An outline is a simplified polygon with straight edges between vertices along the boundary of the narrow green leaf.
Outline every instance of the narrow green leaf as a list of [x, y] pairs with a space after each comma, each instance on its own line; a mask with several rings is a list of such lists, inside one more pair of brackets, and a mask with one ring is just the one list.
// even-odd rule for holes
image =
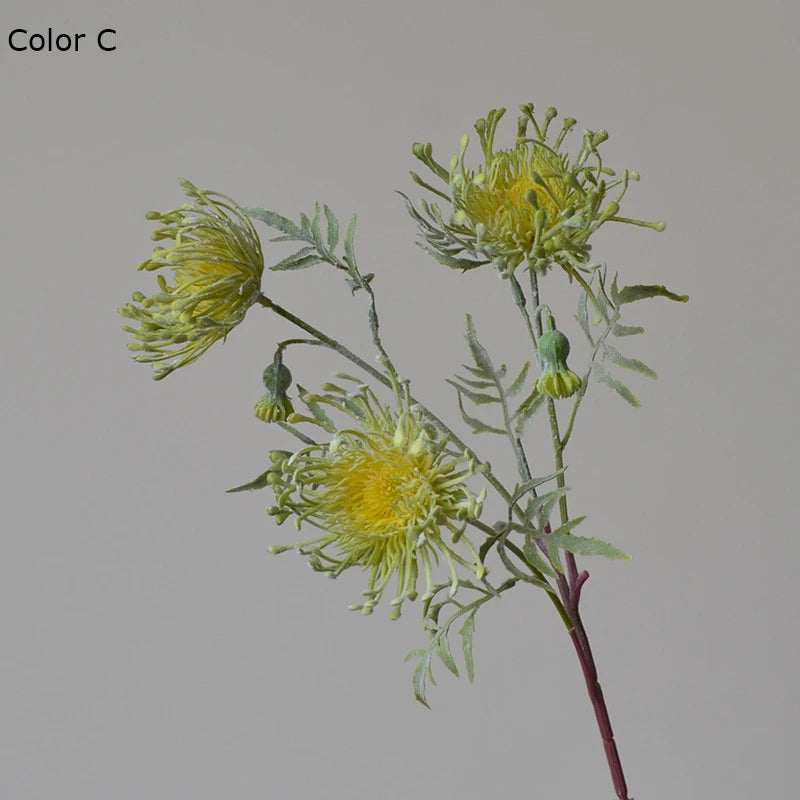
[[626, 286], [619, 290], [617, 300], [619, 304], [624, 304], [657, 297], [663, 297], [670, 300], [684, 303], [689, 301], [688, 295], [679, 295], [672, 292], [662, 285], [633, 285]]
[[586, 291], [580, 293], [578, 308], [578, 313], [576, 318], [580, 326], [587, 338], [591, 346], [594, 346], [594, 340], [592, 336], [588, 315], [588, 299]]
[[322, 262], [315, 254], [316, 251], [314, 247], [305, 247], [300, 250], [268, 268], [273, 271], [278, 271], [302, 269]]
[[327, 242], [329, 250], [332, 254], [339, 242], [339, 224], [337, 219], [331, 210], [327, 205], [323, 206], [327, 222]]
[[453, 386], [462, 394], [475, 404], [479, 405], [502, 402], [497, 396], [485, 393], [481, 393], [470, 390], [460, 385], [453, 380], [447, 379], [446, 382]]
[[623, 337], [641, 334], [644, 332], [644, 328], [640, 326], [630, 326], [619, 324], [613, 325], [612, 334], [618, 337]]
[[474, 682], [475, 673], [473, 651], [473, 640], [475, 629], [475, 624], [476, 608], [466, 619], [459, 631], [462, 641], [464, 659], [467, 672], [467, 676], [470, 683]]
[[538, 391], [535, 386], [532, 391], [522, 402], [511, 418], [515, 420], [515, 433], [521, 437], [524, 433], [528, 425], [535, 414], [544, 404], [546, 396]]
[[564, 569], [558, 553], [558, 549], [565, 549], [561, 542], [565, 539], [569, 538], [571, 530], [583, 521], [586, 517], [577, 517], [567, 522], [551, 533], [543, 537], [548, 549], [548, 553], [551, 561], [557, 570], [563, 574]]
[[477, 261], [473, 259], [462, 257], [458, 257], [447, 254], [432, 245], [429, 245], [418, 242], [419, 246], [439, 263], [454, 269], [466, 271], [485, 265], [489, 261], [483, 260]]
[[[455, 379], [459, 382], [474, 389], [484, 389], [496, 386], [493, 380], [473, 380], [465, 378], [459, 375], [455, 375]], [[466, 365], [464, 365], [466, 369], [470, 370], [471, 368]]]
[[608, 386], [618, 393], [621, 397], [634, 407], [640, 407], [640, 402], [624, 384], [613, 376], [599, 365], [596, 362], [592, 370], [597, 380]]
[[530, 367], [530, 362], [525, 362], [518, 376], [506, 391], [506, 395], [509, 397], [513, 397], [519, 393], [523, 387]]
[[625, 356], [608, 344], [604, 344], [602, 349], [605, 358], [621, 367], [637, 372], [653, 379], [657, 378], [657, 373], [641, 361], [637, 359]]
[[496, 377], [496, 372], [487, 351], [480, 343], [470, 314], [466, 316], [467, 324], [467, 330], [466, 337], [470, 351], [477, 366], [484, 371], [487, 376]]
[[556, 478], [556, 477], [564, 471], [562, 470], [544, 477], [534, 477], [521, 484], [517, 484], [511, 498], [511, 502], [514, 503], [533, 489]]
[[327, 253], [327, 248], [322, 236], [321, 223], [322, 210], [319, 203], [315, 203], [315, 208], [313, 218], [310, 225], [310, 229], [316, 249], [322, 255]]
[[405, 660], [407, 662], [412, 659], [419, 659], [415, 668], [412, 679], [415, 698], [423, 705], [430, 708], [426, 698], [426, 684], [428, 675], [430, 671], [430, 660], [431, 656], [430, 651], [418, 649], [408, 653]]
[[556, 577], [556, 574], [550, 564], [545, 560], [540, 551], [532, 531], [526, 531], [525, 536], [525, 541], [523, 547], [523, 552], [530, 565], [534, 567], [544, 574], [550, 577]]
[[345, 261], [351, 270], [355, 270], [357, 266], [354, 249], [354, 240], [357, 217], [354, 213], [349, 222], [344, 241]]
[[507, 434], [505, 430], [491, 426], [477, 418], [471, 416], [466, 413], [463, 406], [463, 402], [459, 392], [458, 397], [459, 408], [463, 419], [471, 428], [474, 433], [493, 433], [503, 435]]
[[249, 482], [227, 490], [227, 493], [234, 493], [244, 491], [250, 491], [263, 489], [269, 485], [267, 481], [268, 476], [271, 470], [268, 470]]
[[458, 669], [452, 654], [446, 634], [444, 633], [435, 637], [436, 643], [435, 649], [437, 654], [442, 662], [452, 674], [458, 677], [459, 675]]
[[291, 237], [296, 240], [305, 238], [300, 228], [290, 220], [275, 212], [269, 211], [263, 208], [243, 208], [242, 211], [249, 216], [255, 219], [262, 221], [270, 227], [277, 229], [287, 236]]

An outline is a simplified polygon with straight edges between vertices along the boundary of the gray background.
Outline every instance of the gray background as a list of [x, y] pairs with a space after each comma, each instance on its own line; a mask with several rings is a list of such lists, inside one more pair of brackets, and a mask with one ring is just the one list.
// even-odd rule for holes
[[[364, 584], [358, 573], [328, 583], [296, 556], [270, 557], [265, 545], [293, 536], [264, 516], [267, 493], [226, 497], [222, 490], [256, 475], [282, 434], [251, 417], [261, 370], [289, 327], [260, 310], [198, 363], [160, 383], [127, 357], [116, 307], [154, 283], [134, 269], [151, 252], [145, 210], [180, 204], [177, 176], [292, 215], [323, 199], [343, 216], [359, 212], [359, 259], [376, 277], [388, 345], [429, 405], [453, 418], [453, 394], [442, 381], [464, 359], [463, 317], [469, 310], [491, 349], [516, 364], [525, 357], [524, 334], [509, 308], [506, 286], [488, 269], [463, 277], [426, 259], [394, 188], [409, 189], [410, 142], [430, 139], [443, 158], [489, 107], [531, 101], [611, 132], [606, 161], [642, 172], [625, 203], [631, 215], [669, 220], [666, 234], [607, 225], [594, 252], [631, 282], [663, 282], [693, 298], [686, 307], [656, 301], [631, 313], [649, 329], [632, 350], [659, 370], [658, 383], [631, 378], [644, 407], [634, 412], [601, 387], [591, 390], [569, 456], [574, 511], [591, 515], [585, 529], [634, 553], [631, 564], [592, 562], [584, 609], [633, 796], [639, 800], [792, 797], [798, 740], [796, 404], [798, 13], [794, 2], [669, 2], [238, 2], [40, 3], [11, 0], [2, 16], [2, 415], [2, 558], [0, 562], [0, 796], [7, 798], [344, 798], [480, 797], [505, 791], [546, 798], [610, 798], [613, 793], [574, 653], [544, 594], [519, 589], [478, 618], [476, 685], [443, 673], [429, 712], [413, 701], [405, 653], [425, 641], [414, 604], [399, 623], [346, 611]], [[351, 298], [338, 276], [319, 271], [265, 276], [265, 291], [369, 353], [361, 298]], [[116, 53], [12, 53], [4, 40], [11, 27], [73, 31], [119, 30]], [[292, 369], [309, 385], [340, 365], [314, 354], [293, 356]], [[556, 308], [571, 309], [575, 292], [554, 272], [545, 287]], [[477, 443], [509, 477], [509, 460], [490, 442]]]

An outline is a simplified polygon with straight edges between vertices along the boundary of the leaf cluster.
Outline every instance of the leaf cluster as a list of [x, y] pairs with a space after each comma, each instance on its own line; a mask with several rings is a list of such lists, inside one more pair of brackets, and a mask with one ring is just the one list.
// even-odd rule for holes
[[[591, 375], [614, 391], [631, 406], [638, 407], [640, 402], [623, 381], [612, 370], [612, 366], [635, 372], [654, 379], [658, 376], [653, 369], [640, 360], [623, 354], [608, 340], [612, 337], [619, 339], [644, 333], [644, 327], [622, 324], [621, 320], [624, 306], [638, 301], [660, 297], [677, 302], [688, 302], [688, 296], [676, 294], [662, 285], [645, 285], [641, 284], [619, 287], [617, 274], [608, 286], [606, 267], [596, 269], [597, 285], [594, 290], [581, 292], [576, 318], [592, 350], [592, 358], [581, 388], [579, 398], [585, 393]], [[591, 294], [594, 309], [596, 316], [590, 323], [588, 299]]]

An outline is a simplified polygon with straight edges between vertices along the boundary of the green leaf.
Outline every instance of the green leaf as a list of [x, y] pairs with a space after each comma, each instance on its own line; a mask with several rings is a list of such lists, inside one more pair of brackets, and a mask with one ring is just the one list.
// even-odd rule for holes
[[310, 225], [310, 231], [317, 251], [322, 255], [327, 254], [327, 249], [322, 236], [321, 225], [321, 216], [322, 212], [319, 203], [315, 203], [314, 215]]
[[578, 306], [578, 313], [576, 318], [580, 326], [587, 338], [591, 346], [594, 346], [594, 340], [592, 336], [588, 315], [588, 298], [587, 293], [584, 291], [580, 294]]
[[349, 222], [344, 241], [344, 248], [345, 254], [344, 259], [348, 266], [352, 270], [356, 269], [357, 264], [354, 249], [354, 240], [357, 217], [354, 213]]
[[510, 387], [507, 389], [506, 394], [508, 397], [512, 397], [519, 393], [523, 387], [530, 367], [530, 362], [525, 362], [519, 374]]
[[300, 228], [290, 220], [275, 212], [269, 211], [263, 208], [243, 208], [242, 211], [249, 216], [263, 222], [269, 226], [278, 230], [295, 240], [305, 238]]
[[250, 491], [263, 489], [269, 485], [267, 479], [271, 471], [272, 470], [267, 470], [248, 483], [226, 490], [229, 493], [234, 493], [244, 491]]
[[473, 640], [475, 629], [475, 623], [476, 609], [468, 616], [459, 631], [462, 641], [464, 659], [466, 667], [468, 679], [470, 683], [474, 682], [475, 673], [473, 651]]
[[621, 367], [637, 372], [653, 379], [657, 378], [657, 373], [648, 366], [638, 359], [627, 357], [620, 353], [615, 348], [605, 343], [602, 348], [604, 357]]
[[632, 285], [623, 287], [618, 293], [616, 300], [620, 304], [632, 303], [641, 300], [657, 297], [663, 297], [670, 300], [684, 303], [689, 301], [688, 295], [679, 295], [672, 292], [662, 285]]
[[[516, 486], [510, 502], [514, 503], [533, 489], [556, 478], [564, 470], [560, 470], [550, 475], [542, 477], [534, 477]], [[542, 496], [546, 497], [547, 495]]]
[[[465, 378], [459, 375], [455, 375], [455, 378], [458, 382], [475, 389], [483, 389], [493, 387], [495, 386], [495, 382], [491, 380], [473, 380]], [[466, 365], [464, 365], [467, 370], [472, 370], [472, 368]]]
[[525, 541], [523, 547], [523, 553], [531, 566], [533, 566], [545, 575], [552, 577], [556, 577], [556, 573], [548, 562], [542, 556], [532, 532], [526, 532]]
[[537, 411], [541, 408], [547, 396], [539, 392], [534, 385], [533, 390], [522, 402], [512, 417], [515, 421], [515, 433], [521, 437], [524, 433], [529, 423]]
[[613, 327], [612, 332], [615, 336], [622, 337], [641, 334], [644, 332], [644, 328], [640, 326], [628, 326], [620, 324], [615, 324]]
[[332, 211], [327, 205], [323, 206], [327, 222], [327, 242], [329, 251], [332, 253], [338, 245], [339, 239], [339, 223]]
[[497, 396], [485, 393], [474, 392], [460, 385], [453, 380], [447, 379], [446, 382], [453, 386], [462, 394], [475, 404], [480, 405], [492, 403], [498, 403], [502, 401]]
[[321, 259], [313, 254], [316, 252], [314, 247], [305, 247], [284, 259], [274, 265], [270, 266], [270, 270], [274, 271], [293, 270], [301, 269], [321, 263]]
[[621, 397], [634, 407], [640, 407], [640, 402], [625, 385], [600, 366], [595, 363], [592, 370], [598, 381], [608, 386], [618, 393]]
[[430, 708], [426, 698], [426, 683], [431, 671], [430, 661], [431, 659], [431, 654], [429, 650], [416, 649], [408, 653], [405, 660], [407, 662], [412, 659], [419, 659], [412, 678], [415, 697], [419, 702], [428, 708]]
[[309, 399], [309, 394], [305, 388], [299, 384], [297, 384], [298, 395], [303, 403], [307, 406], [314, 419], [330, 434], [336, 430], [335, 425], [322, 408], [320, 404]]
[[473, 433], [493, 433], [502, 435], [506, 435], [506, 430], [491, 426], [477, 418], [471, 416], [466, 413], [463, 406], [463, 402], [459, 392], [458, 397], [459, 408], [463, 419], [471, 428]]
[[444, 631], [435, 637], [436, 644], [435, 646], [436, 652], [442, 662], [452, 674], [458, 677], [459, 673], [454, 659], [452, 655], [446, 633]]
[[438, 248], [418, 242], [419, 246], [439, 263], [454, 269], [465, 271], [485, 265], [488, 261], [476, 261], [473, 259], [453, 256], [443, 252]]
[[602, 556], [609, 559], [618, 560], [631, 560], [631, 556], [607, 542], [597, 539], [568, 534], [564, 535], [557, 531], [547, 537], [548, 544], [580, 556]]
[[487, 377], [495, 378], [497, 374], [492, 363], [488, 353], [478, 340], [477, 333], [474, 326], [471, 315], [466, 315], [467, 327], [466, 337], [470, 351], [477, 366], [484, 372]]
[[550, 559], [557, 570], [563, 574], [564, 569], [557, 551], [560, 549], [566, 549], [561, 542], [570, 537], [570, 531], [584, 520], [586, 516], [582, 516], [569, 520], [553, 532], [544, 536], [543, 538], [547, 546]]

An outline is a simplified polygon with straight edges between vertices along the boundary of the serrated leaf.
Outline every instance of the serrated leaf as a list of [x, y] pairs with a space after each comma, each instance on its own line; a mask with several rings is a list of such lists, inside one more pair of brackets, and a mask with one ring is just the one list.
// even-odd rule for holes
[[275, 212], [260, 208], [243, 208], [242, 211], [247, 215], [255, 219], [262, 221], [270, 227], [277, 229], [287, 236], [295, 240], [304, 238], [300, 229], [297, 225], [287, 218]]
[[466, 413], [463, 406], [463, 402], [459, 392], [458, 397], [459, 408], [463, 419], [470, 427], [473, 433], [493, 433], [502, 435], [506, 435], [506, 431], [502, 429], [491, 426], [481, 420]]
[[566, 549], [561, 542], [570, 536], [570, 531], [584, 520], [586, 516], [581, 516], [568, 521], [551, 533], [543, 537], [548, 549], [548, 553], [551, 561], [556, 569], [563, 574], [564, 570], [563, 565], [558, 554], [558, 549]]
[[547, 537], [548, 544], [580, 556], [601, 556], [614, 560], [631, 560], [631, 556], [607, 542], [598, 539], [572, 535], [573, 534], [563, 535], [557, 531]]
[[657, 373], [641, 361], [637, 359], [625, 356], [608, 344], [604, 344], [602, 349], [605, 358], [619, 366], [637, 372], [653, 379], [657, 378]]
[[471, 315], [466, 315], [467, 327], [466, 337], [470, 351], [477, 366], [488, 376], [494, 377], [497, 374], [492, 363], [488, 353], [478, 340], [477, 333], [474, 326]]
[[476, 610], [469, 615], [460, 629], [459, 634], [462, 640], [462, 644], [465, 664], [467, 672], [467, 676], [470, 683], [474, 682], [475, 673], [473, 651], [473, 640], [475, 629], [475, 622]]
[[512, 397], [519, 393], [523, 387], [530, 367], [530, 362], [525, 362], [519, 374], [510, 387], [506, 390], [506, 394], [508, 397]]
[[460, 385], [453, 380], [447, 379], [446, 382], [453, 386], [462, 394], [472, 402], [477, 405], [481, 405], [493, 403], [501, 403], [500, 398], [494, 395], [472, 391]]
[[277, 263], [269, 267], [270, 270], [275, 271], [291, 270], [302, 269], [322, 262], [314, 253], [316, 252], [315, 247], [305, 247]]
[[624, 400], [634, 407], [640, 407], [640, 402], [625, 385], [596, 363], [593, 368], [593, 372], [598, 381], [608, 386], [618, 393]]
[[263, 489], [269, 485], [267, 481], [268, 476], [271, 470], [268, 470], [249, 482], [233, 488], [226, 490], [226, 493], [235, 493], [245, 491], [250, 491]]
[[618, 293], [616, 301], [620, 304], [624, 304], [657, 297], [663, 297], [670, 300], [684, 303], [689, 301], [688, 295], [679, 295], [672, 292], [662, 285], [632, 285], [623, 287]]
[[613, 326], [612, 331], [613, 335], [620, 337], [642, 334], [644, 332], [644, 328], [640, 326], [631, 326], [623, 325], [618, 323]]
[[540, 525], [544, 527], [548, 522], [555, 506], [565, 494], [569, 491], [569, 487], [559, 487], [547, 493], [546, 493], [530, 499], [529, 507], [533, 512], [531, 516], [538, 516]]
[[327, 242], [329, 251], [332, 253], [338, 245], [339, 239], [339, 224], [337, 219], [331, 210], [327, 205], [323, 206], [327, 222]]

